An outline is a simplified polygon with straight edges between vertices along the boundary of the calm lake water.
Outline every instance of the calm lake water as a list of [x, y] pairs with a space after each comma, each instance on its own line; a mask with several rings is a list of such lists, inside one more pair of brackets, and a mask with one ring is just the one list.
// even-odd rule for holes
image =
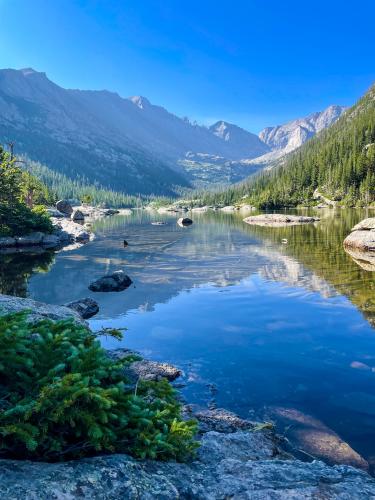
[[[95, 298], [100, 304], [100, 313], [89, 322], [95, 330], [107, 326], [128, 328], [121, 345], [136, 349], [149, 358], [174, 363], [185, 371], [183, 393], [187, 400], [205, 407], [217, 405], [235, 411], [243, 417], [273, 419], [298, 447], [309, 449], [303, 429], [321, 429], [335, 433], [370, 462], [375, 461], [375, 273], [364, 269], [343, 251], [342, 242], [352, 226], [367, 215], [363, 210], [328, 210], [320, 213], [322, 219], [318, 224], [283, 228], [266, 228], [250, 226], [242, 222], [243, 215], [219, 213], [194, 214], [194, 225], [186, 228], [177, 227], [175, 217], [137, 212], [130, 216], [117, 216], [96, 222], [93, 227], [97, 237], [94, 241], [76, 250], [40, 255], [0, 255], [0, 292], [24, 295], [49, 303], [60, 304], [87, 296]], [[91, 293], [87, 287], [91, 280], [118, 269], [124, 269], [135, 283], [122, 293]], [[105, 347], [121, 346], [116, 340], [102, 339]], [[152, 226], [150, 220], [165, 220], [166, 226]], [[285, 413], [291, 410], [294, 417], [285, 420]], [[126, 249], [122, 244], [124, 238], [130, 243]]]

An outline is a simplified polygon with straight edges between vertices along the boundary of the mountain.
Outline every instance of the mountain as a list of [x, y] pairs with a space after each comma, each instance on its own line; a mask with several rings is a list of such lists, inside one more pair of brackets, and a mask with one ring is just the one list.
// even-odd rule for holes
[[249, 162], [251, 165], [261, 167], [268, 167], [272, 166], [283, 157], [303, 145], [305, 142], [324, 129], [329, 127], [344, 113], [347, 108], [343, 106], [332, 105], [322, 111], [310, 114], [306, 117], [297, 119], [278, 126], [265, 128], [259, 134], [259, 138], [270, 147], [271, 151]]
[[123, 107], [132, 108], [133, 104], [107, 91], [89, 92], [62, 89], [49, 80], [44, 73], [40, 73], [31, 69], [15, 70], [0, 70], [0, 132], [1, 142], [16, 141], [16, 151], [27, 154], [32, 160], [36, 160], [74, 179], [89, 178], [91, 182], [107, 187], [132, 193], [142, 192], [162, 194], [173, 194], [174, 186], [188, 187], [189, 183], [184, 176], [175, 171], [165, 162], [127, 136], [121, 125], [115, 122], [115, 118], [124, 114]]
[[[369, 90], [353, 107], [349, 109], [331, 126], [323, 130], [288, 156], [276, 167], [260, 174], [239, 186], [233, 187], [222, 193], [218, 193], [215, 199], [205, 200], [205, 204], [217, 202], [222, 198], [232, 203], [241, 200], [261, 207], [274, 209], [287, 206], [308, 205], [315, 203], [314, 198], [319, 197], [347, 206], [368, 206], [375, 203], [375, 84]], [[335, 110], [331, 110], [325, 117], [318, 117], [315, 127], [324, 126], [324, 119], [335, 116]]]
[[327, 108], [323, 111], [314, 113], [306, 117], [290, 121], [283, 125], [272, 127], [268, 127], [262, 130], [259, 135], [260, 139], [270, 147], [273, 151], [280, 150], [285, 154], [299, 147], [303, 144], [310, 138], [317, 133], [333, 124], [342, 114], [347, 108], [342, 106], [332, 105]]
[[208, 128], [172, 114], [163, 107], [152, 104], [147, 98], [140, 96], [124, 98], [117, 94], [106, 90], [90, 90], [64, 89], [49, 80], [45, 74], [26, 67], [22, 70], [6, 69], [0, 71], [0, 143], [15, 142], [16, 151], [81, 184], [90, 183], [98, 187], [134, 194], [140, 193], [173, 195], [183, 189], [191, 187], [209, 187], [234, 183], [246, 178], [264, 166], [263, 160], [270, 155], [283, 155], [292, 148], [296, 147], [324, 127], [329, 125], [341, 108], [337, 107], [279, 127], [265, 129], [259, 137], [231, 123], [219, 121]]
[[219, 121], [209, 127], [210, 132], [230, 146], [234, 153], [230, 157], [233, 159], [237, 159], [252, 158], [260, 156], [271, 150], [265, 142], [254, 134], [247, 131], [233, 124], [223, 121]]

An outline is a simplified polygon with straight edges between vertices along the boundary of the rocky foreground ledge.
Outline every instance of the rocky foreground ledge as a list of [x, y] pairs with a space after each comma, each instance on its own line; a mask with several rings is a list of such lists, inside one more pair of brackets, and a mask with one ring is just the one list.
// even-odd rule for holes
[[321, 219], [317, 217], [300, 216], [298, 215], [272, 214], [260, 214], [262, 215], [251, 216], [244, 219], [243, 220], [245, 223], [253, 225], [273, 227], [280, 227], [298, 225], [317, 222]]
[[[199, 424], [199, 437], [201, 444], [194, 461], [183, 464], [174, 462], [138, 461], [124, 454], [108, 455], [61, 463], [46, 463], [0, 459], [0, 497], [9, 500], [96, 499], [100, 500], [133, 499], [149, 500], [154, 499], [197, 499], [202, 500], [245, 499], [257, 500], [272, 499], [340, 499], [354, 500], [375, 498], [375, 480], [365, 472], [346, 465], [329, 466], [320, 461], [304, 462], [297, 460], [283, 450], [283, 441], [267, 426], [244, 420], [225, 410], [205, 410], [197, 411], [188, 406], [185, 411], [188, 418], [195, 415]], [[82, 321], [76, 312], [64, 306], [53, 306], [30, 300], [0, 295], [0, 311], [11, 312], [32, 308], [31, 319], [49, 318], [57, 320], [69, 317]], [[133, 364], [132, 378], [157, 379], [164, 376], [173, 382], [181, 373], [179, 369], [167, 364], [143, 360]], [[120, 357], [129, 353], [125, 348], [109, 352], [112, 357]]]

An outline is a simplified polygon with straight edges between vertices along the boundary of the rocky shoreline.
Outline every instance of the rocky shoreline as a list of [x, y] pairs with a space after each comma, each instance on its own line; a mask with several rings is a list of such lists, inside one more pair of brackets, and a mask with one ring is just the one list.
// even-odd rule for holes
[[[95, 236], [91, 230], [90, 227], [92, 221], [117, 214], [130, 214], [132, 210], [126, 209], [119, 210], [111, 209], [107, 209], [85, 205], [81, 206], [71, 206], [66, 200], [60, 200], [57, 204], [56, 208], [50, 208], [46, 211], [49, 213], [54, 229], [52, 233], [48, 234], [40, 232], [33, 232], [26, 235], [11, 237], [0, 237], [0, 253], [26, 252], [34, 249], [49, 250], [60, 249], [68, 247], [69, 249], [77, 247], [93, 240]], [[64, 208], [66, 212], [61, 212], [57, 207]]]
[[[220, 409], [212, 410], [196, 408], [187, 404], [185, 411], [187, 418], [195, 417], [198, 421], [200, 446], [195, 460], [189, 463], [140, 461], [123, 454], [107, 455], [60, 463], [46, 463], [0, 459], [0, 497], [12, 500], [21, 498], [29, 500], [40, 500], [84, 498], [93, 499], [222, 499], [226, 498], [245, 499], [319, 499], [323, 498], [338, 499], [375, 498], [375, 480], [365, 472], [348, 465], [330, 466], [320, 461], [305, 462], [297, 459], [285, 450], [284, 440], [276, 435], [271, 425], [244, 420], [230, 412]], [[30, 320], [34, 321], [43, 318], [56, 320], [71, 317], [80, 322], [84, 321], [77, 311], [65, 306], [48, 305], [28, 299], [0, 295], [0, 309], [3, 313], [31, 309]], [[128, 374], [135, 384], [138, 379], [157, 380], [164, 377], [173, 382], [181, 375], [182, 371], [172, 365], [141, 359], [130, 366]], [[123, 348], [108, 352], [109, 356], [117, 358], [127, 355], [132, 351]]]

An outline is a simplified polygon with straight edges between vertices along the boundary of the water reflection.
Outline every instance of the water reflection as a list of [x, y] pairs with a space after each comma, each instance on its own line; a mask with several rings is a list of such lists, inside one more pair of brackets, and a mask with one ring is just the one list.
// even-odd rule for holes
[[[93, 226], [98, 238], [79, 249], [58, 253], [48, 273], [38, 273], [40, 262], [22, 257], [14, 265], [2, 259], [2, 288], [12, 294], [23, 288], [34, 298], [52, 303], [63, 303], [90, 295], [100, 303], [100, 314], [90, 322], [93, 328], [105, 326], [128, 327], [124, 343], [155, 359], [176, 363], [184, 369], [188, 383], [184, 393], [189, 400], [205, 405], [212, 400], [212, 383], [218, 387], [215, 402], [248, 418], [254, 410], [259, 416], [276, 415], [275, 408], [284, 408], [284, 415], [307, 415], [310, 423], [293, 434], [302, 440], [314, 435], [314, 451], [322, 445], [319, 435], [339, 444], [341, 438], [370, 462], [375, 453], [375, 335], [371, 325], [375, 325], [375, 275], [344, 251], [342, 242], [353, 226], [366, 215], [361, 210], [329, 210], [321, 213], [322, 220], [319, 224], [281, 228], [257, 227], [243, 224], [241, 214], [210, 213], [194, 214], [194, 225], [185, 229], [176, 225], [177, 216], [151, 215], [144, 212], [97, 221]], [[120, 294], [94, 294], [86, 288], [92, 280], [116, 269], [124, 269], [134, 282], [133, 286]], [[164, 226], [151, 226], [151, 220], [164, 220]], [[124, 249], [123, 239], [130, 245]]]

